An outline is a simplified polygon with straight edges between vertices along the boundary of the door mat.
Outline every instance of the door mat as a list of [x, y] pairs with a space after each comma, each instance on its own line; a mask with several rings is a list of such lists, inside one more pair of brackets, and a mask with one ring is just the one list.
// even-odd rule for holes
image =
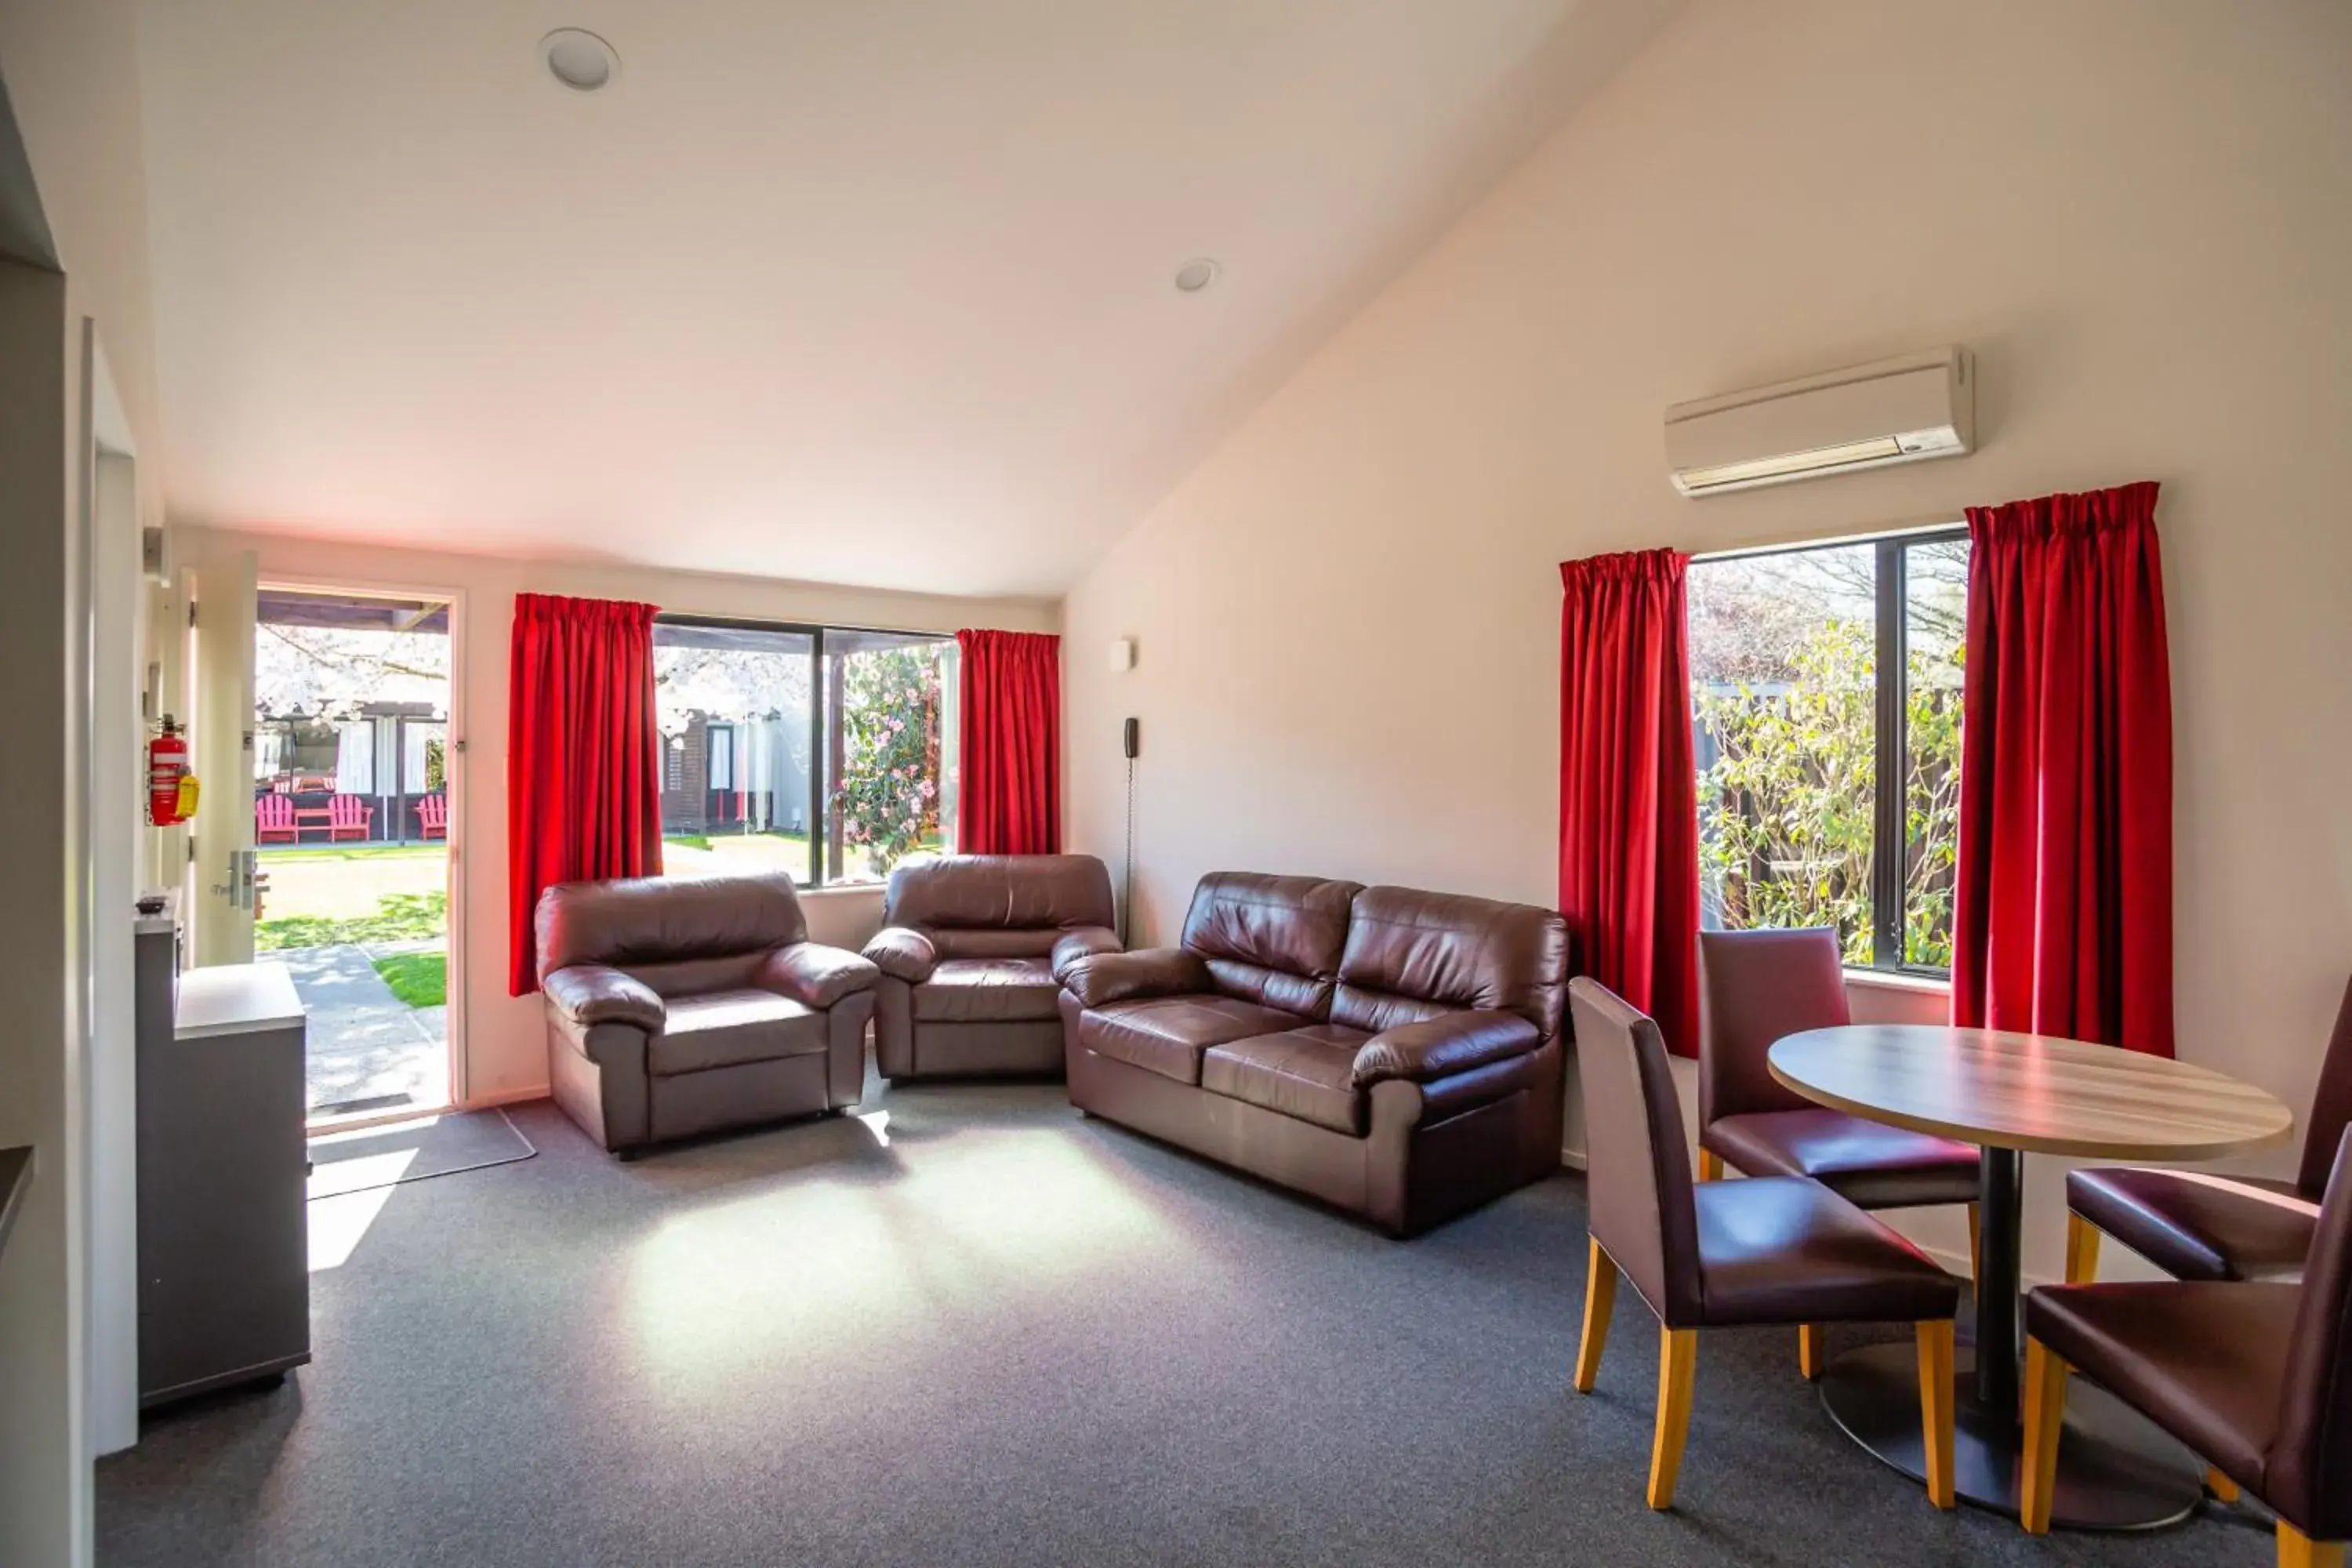
[[310, 1140], [308, 1197], [313, 1200], [516, 1163], [533, 1157], [538, 1152], [500, 1109], [446, 1113], [396, 1124], [329, 1134]]

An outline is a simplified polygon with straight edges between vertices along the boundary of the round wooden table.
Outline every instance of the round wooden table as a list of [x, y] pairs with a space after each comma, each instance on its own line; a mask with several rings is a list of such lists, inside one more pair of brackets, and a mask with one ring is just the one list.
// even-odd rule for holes
[[[1912, 1026], [1855, 1026], [1801, 1032], [1776, 1042], [1767, 1058], [1774, 1079], [1811, 1100], [1867, 1120], [1976, 1144], [1982, 1149], [1973, 1351], [1957, 1364], [1955, 1488], [1968, 1500], [2013, 1514], [2019, 1504], [2022, 1156], [2028, 1152], [2122, 1161], [2200, 1161], [2274, 1143], [2292, 1134], [2294, 1115], [2268, 1093], [2204, 1068], [2081, 1041], [1983, 1029]], [[2084, 1529], [2147, 1529], [2183, 1519], [2201, 1499], [2203, 1466], [2141, 1416], [2101, 1391], [2078, 1383], [2070, 1395], [2053, 1522]], [[1916, 1364], [1908, 1343], [1853, 1352], [1826, 1368], [1821, 1397], [1835, 1421], [1861, 1445], [1899, 1470], [1925, 1478]]]

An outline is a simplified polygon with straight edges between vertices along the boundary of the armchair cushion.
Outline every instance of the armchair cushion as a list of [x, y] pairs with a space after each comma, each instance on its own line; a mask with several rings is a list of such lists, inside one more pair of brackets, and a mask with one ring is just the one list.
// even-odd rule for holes
[[1536, 1025], [1516, 1010], [1456, 1011], [1389, 1029], [1365, 1041], [1355, 1055], [1352, 1070], [1353, 1083], [1360, 1086], [1393, 1078], [1423, 1083], [1537, 1049], [1543, 1038]]
[[550, 972], [542, 980], [543, 994], [562, 1016], [583, 1029], [603, 1023], [628, 1024], [656, 1034], [664, 1028], [667, 1010], [661, 997], [641, 981], [615, 968], [597, 963], [575, 963]]
[[1183, 949], [1150, 949], [1127, 952], [1101, 953], [1078, 958], [1056, 969], [1057, 977], [1084, 1007], [1091, 1009], [1123, 1001], [1210, 992], [1214, 989], [1207, 966], [1196, 954]]
[[940, 959], [934, 944], [925, 933], [908, 927], [892, 926], [882, 929], [864, 945], [863, 956], [883, 973], [914, 985], [928, 982]]
[[881, 973], [875, 963], [853, 952], [818, 943], [803, 942], [779, 948], [764, 959], [755, 975], [755, 984], [816, 1010], [829, 1009], [846, 995], [873, 988]]
[[1121, 952], [1123, 944], [1116, 932], [1106, 926], [1087, 925], [1071, 929], [1056, 939], [1051, 951], [1051, 969], [1057, 981], [1067, 966], [1087, 956]]

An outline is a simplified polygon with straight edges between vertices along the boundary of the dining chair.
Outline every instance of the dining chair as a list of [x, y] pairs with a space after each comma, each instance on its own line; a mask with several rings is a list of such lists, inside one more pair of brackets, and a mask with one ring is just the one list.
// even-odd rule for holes
[[2068, 1373], [2078, 1373], [2133, 1406], [2206, 1461], [2231, 1497], [2247, 1490], [2276, 1514], [2279, 1568], [2345, 1568], [2352, 1524], [2352, 1130], [2339, 1136], [2302, 1283], [2187, 1280], [2040, 1287], [2027, 1297], [2025, 1451], [2021, 1470], [2021, 1523], [2032, 1534], [2048, 1531]]
[[1905, 1240], [1820, 1183], [1790, 1175], [1694, 1184], [1680, 1104], [1655, 1023], [1595, 981], [1579, 977], [1570, 986], [1586, 1123], [1589, 1266], [1582, 1331], [1572, 1383], [1579, 1394], [1591, 1393], [1605, 1344], [1621, 1271], [1661, 1324], [1659, 1389], [1647, 1499], [1653, 1510], [1672, 1507], [1690, 1416], [1699, 1330], [1853, 1321], [1915, 1324], [1929, 1496], [1938, 1509], [1953, 1507], [1954, 1322], [1960, 1284]]
[[2347, 985], [2326, 1056], [2294, 1181], [2128, 1167], [2073, 1170], [2067, 1176], [2068, 1225], [2065, 1279], [2069, 1284], [2095, 1279], [2101, 1236], [2113, 1237], [2177, 1279], [2239, 1282], [2293, 1275], [2304, 1268], [2338, 1141], [2352, 1118], [2352, 984]]
[[[1816, 1104], [1780, 1084], [1769, 1072], [1766, 1056], [1775, 1042], [1794, 1033], [1850, 1024], [1841, 946], [1832, 929], [1703, 931], [1698, 938], [1704, 1005], [1698, 1074], [1701, 1179], [1719, 1180], [1726, 1165], [1746, 1174], [1812, 1177], [1865, 1211], [1966, 1205], [1972, 1261], [1978, 1257], [1979, 1154], [1976, 1147], [1876, 1122]], [[1810, 1380], [1822, 1371], [1822, 1343], [1818, 1325], [1801, 1325], [1799, 1337], [1801, 1372]]]

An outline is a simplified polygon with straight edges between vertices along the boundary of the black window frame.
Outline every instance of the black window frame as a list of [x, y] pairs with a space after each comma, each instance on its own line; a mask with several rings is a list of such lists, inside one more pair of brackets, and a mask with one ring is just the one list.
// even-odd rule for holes
[[811, 765], [809, 769], [810, 880], [799, 885], [805, 890], [844, 887], [879, 887], [879, 881], [840, 881], [837, 860], [846, 858], [843, 847], [836, 842], [835, 822], [827, 808], [831, 775], [838, 763], [838, 735], [833, 722], [831, 682], [826, 679], [826, 636], [884, 636], [953, 645], [956, 634], [908, 628], [841, 625], [662, 611], [654, 616], [655, 626], [668, 625], [803, 636], [811, 639], [809, 657]]
[[1726, 552], [1695, 558], [1696, 564], [1873, 545], [1874, 549], [1874, 751], [1873, 836], [1870, 868], [1872, 958], [1868, 964], [1847, 963], [1844, 967], [1865, 973], [1903, 975], [1924, 980], [1948, 981], [1949, 969], [1904, 962], [1907, 892], [1908, 633], [1909, 550], [1916, 546], [1968, 541], [1970, 532], [1964, 522], [1873, 537], [1814, 540], [1801, 544]]

